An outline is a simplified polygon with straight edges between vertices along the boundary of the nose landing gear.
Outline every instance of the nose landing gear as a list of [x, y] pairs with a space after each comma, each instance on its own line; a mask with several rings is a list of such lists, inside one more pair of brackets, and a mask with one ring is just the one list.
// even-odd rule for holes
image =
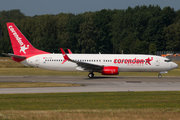
[[164, 74], [169, 72], [167, 71], [163, 71], [159, 73], [158, 78], [161, 78], [163, 76], [160, 74]]
[[94, 73], [92, 72], [91, 71], [88, 75], [89, 78], [93, 78], [94, 77]]

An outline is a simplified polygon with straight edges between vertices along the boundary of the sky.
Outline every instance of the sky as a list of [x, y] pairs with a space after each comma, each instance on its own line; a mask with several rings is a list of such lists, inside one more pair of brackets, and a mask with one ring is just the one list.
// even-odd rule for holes
[[27, 16], [41, 15], [50, 14], [68, 13], [72, 13], [77, 14], [92, 11], [92, 12], [97, 11], [99, 11], [103, 9], [112, 9], [110, 10], [117, 9], [127, 9], [128, 7], [129, 6], [133, 8], [138, 5], [140, 6], [143, 5], [149, 6], [150, 4], [153, 5], [158, 5], [162, 8], [169, 6], [175, 10], [179, 10], [180, 8], [180, 0], [0, 0], [0, 11], [6, 10], [4, 11], [15, 9], [20, 9], [22, 13], [23, 13]]

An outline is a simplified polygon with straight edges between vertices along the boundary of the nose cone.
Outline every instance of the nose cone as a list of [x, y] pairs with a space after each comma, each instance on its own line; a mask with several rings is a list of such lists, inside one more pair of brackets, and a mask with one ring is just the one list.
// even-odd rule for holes
[[178, 67], [178, 64], [174, 63], [171, 64], [171, 65], [173, 69], [174, 69]]

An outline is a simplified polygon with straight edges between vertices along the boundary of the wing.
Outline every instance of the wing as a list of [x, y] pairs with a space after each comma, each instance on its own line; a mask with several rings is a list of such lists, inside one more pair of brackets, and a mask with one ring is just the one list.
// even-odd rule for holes
[[71, 50], [69, 49], [67, 49], [70, 55], [71, 54], [72, 54]]
[[64, 58], [64, 62], [63, 60], [62, 64], [66, 62], [67, 61], [69, 61], [77, 64], [79, 66], [75, 69], [79, 69], [80, 71], [80, 69], [92, 71], [98, 71], [102, 69], [103, 65], [98, 65], [84, 62], [73, 60], [69, 58], [62, 48], [60, 48], [61, 51]]

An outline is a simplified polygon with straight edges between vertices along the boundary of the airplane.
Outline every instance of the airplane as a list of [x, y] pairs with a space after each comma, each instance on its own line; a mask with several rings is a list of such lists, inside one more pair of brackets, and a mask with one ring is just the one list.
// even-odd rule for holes
[[62, 48], [60, 48], [62, 54], [54, 54], [40, 50], [34, 48], [31, 44], [16, 26], [14, 23], [10, 22], [7, 23], [6, 23], [10, 38], [14, 54], [12, 53], [2, 53], [5, 55], [12, 57], [13, 60], [17, 62], [21, 63], [27, 66], [31, 66], [43, 69], [59, 71], [84, 71], [89, 72], [88, 76], [89, 78], [93, 78], [94, 76], [94, 72], [98, 72], [102, 74], [103, 75], [117, 75], [121, 72], [159, 72], [158, 77], [162, 78], [161, 74], [166, 73], [170, 70], [174, 69], [178, 67], [178, 65], [167, 58], [161, 57], [162, 56], [151, 55], [129, 54], [74, 54], [69, 50], [68, 49], [69, 54], [66, 54]]

